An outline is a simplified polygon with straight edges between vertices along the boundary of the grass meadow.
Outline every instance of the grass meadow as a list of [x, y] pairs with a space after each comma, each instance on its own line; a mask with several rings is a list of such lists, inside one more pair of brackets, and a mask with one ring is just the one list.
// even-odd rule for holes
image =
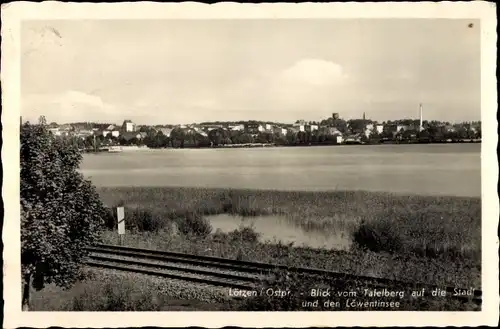
[[109, 206], [124, 205], [131, 218], [127, 221], [132, 229], [139, 231], [155, 232], [171, 229], [171, 223], [175, 223], [184, 233], [201, 230], [200, 234], [206, 236], [211, 228], [201, 225], [203, 216], [226, 213], [247, 216], [278, 214], [287, 216], [304, 228], [320, 229], [329, 232], [341, 232], [350, 236], [359, 247], [376, 252], [385, 252], [402, 255], [455, 260], [459, 261], [464, 260], [481, 263], [480, 251], [481, 243], [481, 203], [479, 198], [422, 196], [404, 196], [395, 194], [357, 191], [309, 192], [291, 192], [191, 188], [161, 188], [132, 187], [128, 188], [100, 188], [99, 192], [104, 203]]
[[[307, 192], [296, 192], [237, 190], [205, 188], [173, 188], [122, 187], [118, 188], [99, 188], [98, 191], [105, 205], [110, 207], [106, 230], [102, 233], [102, 243], [117, 244], [116, 221], [111, 208], [120, 205], [126, 206], [127, 232], [124, 243], [134, 247], [173, 251], [295, 266], [321, 268], [345, 273], [380, 277], [404, 281], [469, 288], [481, 289], [481, 203], [479, 198], [420, 196], [406, 196], [394, 194], [357, 191]], [[34, 310], [42, 308], [85, 310], [307, 310], [294, 299], [274, 301], [260, 297], [239, 302], [224, 303], [222, 295], [209, 292], [209, 298], [194, 295], [184, 288], [169, 289], [185, 293], [168, 297], [153, 296], [151, 283], [162, 279], [142, 278], [134, 284], [137, 274], [111, 273], [92, 269], [93, 276], [59, 297], [58, 305], [42, 302], [35, 303]], [[274, 241], [262, 241], [252, 228], [241, 228], [229, 233], [214, 231], [205, 216], [225, 213], [244, 216], [256, 216], [277, 214], [288, 217], [301, 227], [348, 235], [353, 243], [348, 251], [317, 249]], [[445, 299], [440, 302], [421, 299], [406, 301], [400, 310], [474, 310], [475, 306]], [[285, 283], [297, 287], [314, 284], [302, 278]], [[47, 294], [38, 292], [38, 300]]]
[[77, 283], [69, 289], [64, 290], [52, 284], [47, 286], [41, 291], [33, 291], [31, 301], [32, 310], [37, 311], [201, 311], [218, 310], [224, 307], [224, 299], [227, 294], [223, 290], [216, 291], [184, 282], [153, 277], [140, 274], [92, 268], [83, 270], [87, 279]]
[[[404, 292], [404, 296], [393, 298], [378, 298], [379, 301], [398, 303], [396, 307], [382, 307], [375, 305], [354, 308], [347, 300], [358, 303], [373, 302], [373, 298], [364, 295], [364, 288], [354, 282], [346, 283], [318, 278], [314, 280], [294, 275], [285, 277], [283, 272], [276, 272], [272, 279], [262, 282], [258, 290], [277, 287], [293, 292], [288, 296], [275, 298], [262, 295], [255, 297], [238, 299], [230, 296], [227, 288], [215, 288], [138, 274], [110, 270], [86, 269], [87, 279], [79, 282], [66, 291], [51, 284], [42, 291], [33, 293], [32, 302], [33, 310], [38, 311], [228, 311], [302, 311], [307, 310], [320, 311], [388, 311], [392, 310], [409, 311], [415, 310], [426, 311], [477, 311], [480, 307], [467, 300], [462, 301], [443, 298], [414, 298], [406, 287], [390, 287], [393, 291]], [[351, 299], [331, 297], [322, 298], [303, 296], [299, 291], [309, 291], [313, 288], [318, 289], [330, 288], [335, 291], [345, 291], [356, 292], [356, 296]], [[313, 308], [303, 302], [313, 302], [319, 300], [318, 306]], [[334, 307], [324, 305], [325, 301], [339, 303]]]

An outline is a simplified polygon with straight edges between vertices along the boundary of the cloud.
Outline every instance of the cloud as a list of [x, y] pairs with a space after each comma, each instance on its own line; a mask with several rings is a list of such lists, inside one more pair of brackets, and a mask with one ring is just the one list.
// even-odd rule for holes
[[106, 103], [98, 96], [84, 93], [79, 91], [70, 90], [65, 92], [57, 94], [32, 94], [22, 98], [22, 114], [31, 120], [36, 120], [38, 116], [42, 115], [46, 116], [48, 121], [66, 122], [67, 121], [84, 121], [93, 120], [93, 118], [111, 119], [116, 115], [116, 110], [114, 106]]
[[221, 105], [216, 100], [208, 98], [202, 98], [201, 100], [195, 101], [189, 104], [194, 108], [198, 108], [200, 109], [211, 110], [216, 109]]
[[350, 94], [349, 90], [352, 86], [352, 81], [345, 73], [341, 65], [331, 62], [318, 59], [306, 59], [296, 61], [288, 67], [277, 69], [262, 67], [245, 76], [235, 80], [229, 87], [219, 91], [210, 98], [190, 97], [189, 102], [193, 105], [199, 106], [203, 104], [205, 109], [219, 112], [218, 117], [245, 119], [256, 119], [267, 117], [271, 120], [290, 122], [302, 118], [311, 117], [315, 120], [332, 112], [332, 108], [339, 106], [345, 109], [346, 99]]
[[105, 105], [100, 97], [94, 95], [90, 95], [82, 92], [70, 90], [60, 95], [53, 100], [53, 103], [59, 104], [64, 107], [85, 106], [104, 108], [108, 107], [108, 105]]
[[342, 66], [333, 62], [317, 59], [303, 59], [298, 61], [290, 67], [286, 69], [281, 73], [281, 77], [284, 81], [294, 83], [301, 83], [316, 86], [320, 86], [329, 85], [341, 82], [343, 82], [347, 77], [343, 71]]
[[301, 113], [303, 115], [311, 111], [329, 113], [331, 107], [337, 104], [342, 103], [349, 85], [348, 77], [345, 73], [341, 65], [336, 63], [319, 59], [310, 59], [306, 58], [297, 61], [292, 65], [278, 72], [273, 77], [272, 73], [263, 74], [254, 85], [253, 90], [247, 94], [253, 96], [260, 105], [259, 107], [281, 112], [282, 115], [286, 114], [294, 118]]

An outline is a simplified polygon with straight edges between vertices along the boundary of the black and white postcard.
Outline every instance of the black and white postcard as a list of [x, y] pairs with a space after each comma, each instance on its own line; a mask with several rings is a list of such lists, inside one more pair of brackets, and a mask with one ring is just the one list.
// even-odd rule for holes
[[3, 226], [5, 327], [116, 327], [129, 326], [275, 327], [429, 325], [441, 326], [494, 325], [498, 322], [498, 196], [496, 60], [496, 16], [494, 3], [478, 2], [241, 4], [237, 3], [101, 3], [18, 2], [2, 5], [2, 112], [5, 222]]

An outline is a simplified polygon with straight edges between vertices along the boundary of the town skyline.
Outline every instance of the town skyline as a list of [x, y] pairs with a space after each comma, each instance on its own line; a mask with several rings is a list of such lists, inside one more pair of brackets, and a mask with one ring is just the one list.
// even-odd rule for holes
[[[257, 122], [278, 124], [287, 125], [292, 125], [300, 121], [305, 123], [314, 122], [318, 123], [324, 120], [328, 119], [328, 117], [320, 118], [316, 120], [300, 119], [293, 120], [289, 122], [279, 121], [253, 119], [219, 120], [211, 120], [191, 122], [172, 123], [166, 122], [147, 123], [131, 120], [136, 124], [142, 126], [155, 126], [170, 125], [174, 126], [185, 125], [199, 125], [205, 123], [225, 123], [248, 122]], [[29, 122], [34, 123], [38, 122], [41, 117], [43, 117], [47, 124], [54, 122], [60, 125], [72, 124], [85, 122], [99, 124], [110, 124], [119, 125], [123, 122], [131, 119], [127, 117], [123, 117], [113, 121], [86, 120], [62, 122], [56, 121], [42, 114], [35, 118], [24, 117], [21, 115], [21, 122]], [[410, 120], [416, 121], [421, 120], [419, 116], [412, 117], [394, 118], [386, 120], [378, 120], [371, 118], [364, 112], [362, 117], [358, 118], [344, 118], [338, 113], [333, 112], [330, 117], [335, 114], [339, 115], [339, 119], [344, 121], [357, 120], [365, 120], [378, 123], [391, 122]], [[438, 122], [447, 122], [451, 124], [459, 124], [469, 122], [481, 122], [481, 119], [475, 120], [438, 120], [431, 118], [426, 118], [424, 113], [421, 119], [425, 122], [437, 121]]]
[[139, 124], [162, 122], [173, 124], [186, 124], [194, 122], [252, 120], [279, 122], [292, 122], [296, 120], [318, 121], [338, 111], [345, 120], [361, 118], [363, 112], [376, 121], [418, 117], [418, 104], [423, 102], [428, 119], [443, 121], [480, 121], [480, 36], [478, 28], [468, 28], [470, 20], [417, 19], [345, 20], [323, 20], [252, 20], [64, 21], [27, 21], [22, 24], [22, 77], [21, 81], [22, 115], [34, 121], [42, 114], [56, 122], [74, 122], [88, 120], [113, 122], [128, 118]]

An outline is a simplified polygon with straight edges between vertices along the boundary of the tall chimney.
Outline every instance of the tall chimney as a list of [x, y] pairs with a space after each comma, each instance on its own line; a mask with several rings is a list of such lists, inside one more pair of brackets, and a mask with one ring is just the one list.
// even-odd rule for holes
[[423, 129], [423, 108], [421, 102], [420, 104], [420, 131], [424, 130]]

